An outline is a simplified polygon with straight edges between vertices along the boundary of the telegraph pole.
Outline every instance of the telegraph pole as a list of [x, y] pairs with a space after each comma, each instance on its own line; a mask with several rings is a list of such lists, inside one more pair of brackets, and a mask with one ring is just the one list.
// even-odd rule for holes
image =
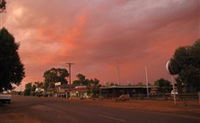
[[71, 74], [72, 76], [71, 71], [71, 66], [75, 64], [73, 63], [65, 63], [68, 65], [69, 69], [69, 84], [72, 84], [71, 79]]

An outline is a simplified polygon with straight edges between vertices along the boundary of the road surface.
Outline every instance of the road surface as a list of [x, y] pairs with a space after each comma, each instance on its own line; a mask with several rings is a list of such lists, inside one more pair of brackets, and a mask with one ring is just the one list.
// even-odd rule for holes
[[26, 122], [33, 123], [31, 122], [58, 123], [200, 123], [200, 118], [196, 117], [184, 116], [168, 113], [155, 112], [145, 111], [132, 110], [116, 108], [103, 107], [81, 102], [82, 101], [73, 102], [75, 101], [68, 101], [61, 99], [44, 98], [15, 96], [12, 103], [4, 105], [0, 103], [0, 123], [13, 122], [20, 122], [18, 123]]

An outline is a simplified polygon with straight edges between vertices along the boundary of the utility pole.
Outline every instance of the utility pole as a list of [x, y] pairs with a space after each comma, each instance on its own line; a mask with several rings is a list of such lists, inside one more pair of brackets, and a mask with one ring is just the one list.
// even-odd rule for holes
[[148, 74], [147, 67], [145, 67], [145, 71], [146, 83], [147, 95], [148, 98], [149, 96], [149, 86], [148, 83], [149, 85], [148, 78]]
[[75, 64], [73, 63], [65, 63], [68, 65], [69, 69], [69, 84], [71, 85], [72, 84], [71, 79], [71, 74], [72, 76], [71, 71], [71, 66]]

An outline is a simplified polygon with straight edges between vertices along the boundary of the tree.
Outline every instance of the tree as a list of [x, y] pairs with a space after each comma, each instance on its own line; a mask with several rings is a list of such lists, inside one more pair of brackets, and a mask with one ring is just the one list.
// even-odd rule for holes
[[184, 89], [187, 92], [196, 92], [200, 91], [200, 53], [200, 40], [198, 40], [191, 46], [181, 47], [176, 50], [175, 53], [171, 59], [169, 65], [169, 70], [170, 74], [178, 76], [176, 78], [177, 86], [179, 93], [182, 93]]
[[85, 76], [85, 75], [79, 73], [79, 74], [76, 75], [77, 79], [78, 80], [74, 80], [73, 83], [75, 85], [88, 85], [88, 81]]
[[92, 96], [93, 97], [97, 97], [97, 95], [99, 91], [99, 89], [101, 85], [99, 83], [100, 81], [99, 80], [95, 78], [96, 79], [90, 79], [88, 82], [87, 89], [88, 87], [89, 92]]
[[26, 96], [30, 96], [32, 91], [32, 84], [31, 83], [27, 83], [25, 86], [24, 95]]
[[158, 86], [158, 91], [161, 93], [169, 93], [172, 89], [172, 87], [171, 82], [162, 78], [154, 82], [154, 85]]
[[0, 3], [0, 12], [2, 12], [6, 10], [6, 1], [5, 0], [1, 0]]
[[79, 75], [78, 73], [76, 77], [79, 79], [73, 81], [73, 84], [77, 86], [83, 85], [81, 86], [87, 86], [88, 92], [94, 97], [96, 97], [98, 93], [99, 89], [99, 87], [102, 85], [99, 84], [99, 80], [95, 78], [96, 79], [86, 79], [86, 76], [82, 74], [79, 73]]
[[36, 85], [36, 88], [44, 88], [44, 83], [42, 82], [34, 82], [34, 85]]
[[53, 68], [51, 69], [46, 71], [43, 76], [45, 80], [43, 81], [45, 81], [44, 86], [45, 89], [51, 88], [55, 88], [55, 83], [57, 82], [61, 82], [61, 84], [66, 84], [68, 83], [67, 79], [66, 79], [69, 75], [68, 71], [64, 68]]
[[25, 77], [24, 66], [21, 62], [20, 58], [18, 54], [18, 52], [19, 44], [15, 43], [15, 39], [14, 38], [7, 30], [7, 29], [4, 28], [0, 30], [0, 71], [0, 91], [11, 89], [12, 89], [12, 84], [14, 84], [19, 85], [23, 78]]

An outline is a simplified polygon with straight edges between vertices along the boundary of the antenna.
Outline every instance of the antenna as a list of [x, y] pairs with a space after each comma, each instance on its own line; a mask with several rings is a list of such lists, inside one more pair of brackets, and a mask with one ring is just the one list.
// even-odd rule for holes
[[72, 84], [71, 79], [71, 74], [72, 76], [71, 71], [71, 66], [75, 64], [73, 63], [65, 63], [68, 65], [69, 69], [69, 84]]

